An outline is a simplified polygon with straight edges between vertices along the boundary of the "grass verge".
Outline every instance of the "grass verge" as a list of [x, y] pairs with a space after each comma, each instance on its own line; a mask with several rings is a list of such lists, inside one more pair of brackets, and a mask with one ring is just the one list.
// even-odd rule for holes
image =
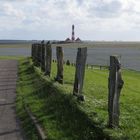
[[137, 83], [140, 83], [140, 74], [139, 72], [124, 70], [123, 73], [123, 77], [125, 84], [121, 94], [120, 107], [121, 107], [120, 124], [120, 128], [112, 130], [107, 127], [108, 116], [107, 107], [107, 103], [108, 91], [107, 87], [108, 71], [106, 70], [94, 70], [86, 69], [85, 83], [83, 92], [84, 92], [86, 98], [86, 102], [78, 102], [72, 95], [73, 81], [75, 72], [74, 67], [68, 66], [64, 66], [64, 85], [60, 85], [53, 80], [56, 73], [56, 65], [54, 62], [52, 68], [52, 73], [51, 78], [45, 77], [41, 72], [39, 68], [34, 68], [31, 63], [30, 59], [21, 59], [19, 67], [19, 77], [17, 89], [18, 96], [17, 97], [17, 111], [20, 118], [22, 122], [24, 130], [29, 140], [36, 140], [35, 130], [30, 121], [23, 108], [22, 100], [22, 96], [23, 96], [33, 113], [37, 117], [45, 132], [49, 140], [59, 140], [57, 139], [66, 140], [105, 140], [109, 139], [116, 140], [129, 139], [138, 140], [140, 137], [139, 131], [140, 129], [140, 101], [139, 103], [140, 97], [139, 93], [140, 85]]

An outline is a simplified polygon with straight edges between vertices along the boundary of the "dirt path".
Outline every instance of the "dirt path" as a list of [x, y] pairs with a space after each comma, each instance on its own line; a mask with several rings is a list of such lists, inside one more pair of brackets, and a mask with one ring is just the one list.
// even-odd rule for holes
[[17, 72], [17, 68], [18, 62], [15, 60], [0, 60], [0, 140], [23, 140], [23, 136], [21, 134], [19, 125], [18, 120], [16, 116], [15, 102], [16, 98], [16, 88]]

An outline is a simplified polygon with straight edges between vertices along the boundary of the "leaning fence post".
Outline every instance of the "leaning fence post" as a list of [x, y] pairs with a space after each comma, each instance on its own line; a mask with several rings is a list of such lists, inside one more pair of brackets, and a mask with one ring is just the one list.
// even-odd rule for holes
[[43, 40], [41, 43], [41, 69], [44, 73], [45, 69], [45, 45]]
[[33, 57], [34, 53], [33, 55], [34, 49], [34, 44], [32, 44], [31, 49], [31, 56], [33, 60]]
[[119, 102], [120, 93], [123, 86], [124, 82], [122, 79], [121, 72], [121, 65], [118, 59], [118, 56], [110, 56], [110, 67], [109, 80], [108, 87], [109, 89], [108, 104], [109, 121], [109, 127], [113, 128], [114, 127], [118, 127], [119, 125], [119, 117], [120, 113]]
[[36, 61], [36, 66], [38, 66], [38, 44], [36, 44], [35, 49]]
[[35, 44], [32, 44], [31, 53], [32, 59], [34, 63], [35, 61]]
[[57, 61], [57, 75], [55, 79], [57, 81], [62, 84], [63, 84], [63, 51], [62, 47], [58, 46], [60, 47], [56, 47], [56, 51]]
[[38, 64], [41, 68], [41, 58], [42, 54], [41, 56], [42, 51], [41, 53], [42, 48], [41, 50], [41, 44], [38, 44]]
[[39, 48], [37, 43], [35, 47], [36, 49], [35, 48], [36, 52], [36, 66], [38, 66], [38, 53], [39, 49], [38, 51]]
[[34, 44], [34, 48], [33, 55], [34, 56], [33, 59], [34, 65], [37, 66], [37, 62], [38, 60], [37, 55], [38, 47], [37, 49], [37, 44]]
[[48, 41], [45, 47], [45, 63], [46, 61], [45, 66], [46, 64], [45, 69], [45, 75], [46, 75], [50, 76], [51, 70], [52, 56], [52, 50], [50, 42]]
[[36, 48], [37, 46], [37, 65], [40, 66], [40, 56], [41, 44], [37, 44]]
[[87, 49], [86, 47], [84, 48], [78, 48], [77, 56], [76, 61], [76, 66], [75, 79], [73, 91], [73, 95], [75, 95], [79, 98], [77, 99], [84, 100], [84, 96], [81, 94], [82, 92], [83, 85], [85, 72], [85, 68], [87, 55]]

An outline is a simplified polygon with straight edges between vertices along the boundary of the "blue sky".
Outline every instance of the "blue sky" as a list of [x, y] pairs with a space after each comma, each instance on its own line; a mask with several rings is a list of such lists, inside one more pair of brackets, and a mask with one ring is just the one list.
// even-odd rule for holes
[[79, 37], [84, 40], [121, 40], [136, 41], [140, 41], [140, 0], [0, 0], [0, 39], [59, 39], [63, 40], [66, 38], [71, 36], [71, 25], [75, 23], [75, 31], [76, 37]]

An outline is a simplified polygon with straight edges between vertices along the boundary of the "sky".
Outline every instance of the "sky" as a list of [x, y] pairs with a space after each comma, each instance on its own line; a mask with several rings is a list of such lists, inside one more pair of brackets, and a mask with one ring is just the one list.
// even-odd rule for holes
[[71, 27], [73, 23], [75, 26], [75, 35], [83, 40], [97, 40], [104, 41], [102, 40], [109, 41], [140, 41], [140, 0], [0, 0], [0, 39], [24, 39], [28, 40], [41, 39], [51, 40], [55, 39], [60, 40], [64, 40], [68, 37], [71, 37]]

